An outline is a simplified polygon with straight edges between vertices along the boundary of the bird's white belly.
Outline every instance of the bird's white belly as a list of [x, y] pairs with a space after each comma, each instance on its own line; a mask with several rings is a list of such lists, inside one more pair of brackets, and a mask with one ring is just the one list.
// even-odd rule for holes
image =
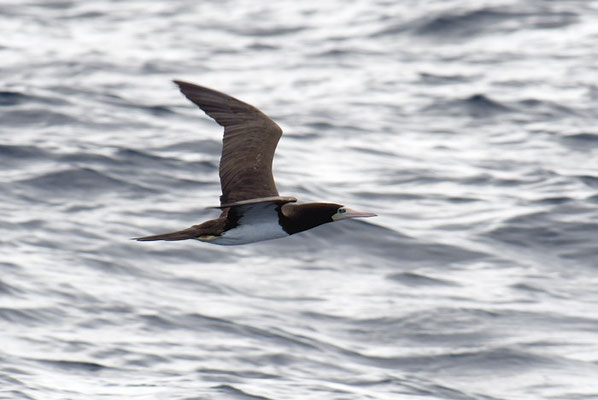
[[275, 219], [257, 224], [242, 224], [225, 232], [221, 236], [209, 241], [211, 243], [221, 245], [239, 245], [289, 236], [282, 228]]

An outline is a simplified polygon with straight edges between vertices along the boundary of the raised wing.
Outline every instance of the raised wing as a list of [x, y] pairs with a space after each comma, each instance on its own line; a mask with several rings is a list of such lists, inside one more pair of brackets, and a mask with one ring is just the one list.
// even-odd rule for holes
[[278, 192], [272, 174], [272, 163], [275, 150], [282, 133], [281, 128], [267, 116], [256, 108], [232, 97], [220, 92], [193, 84], [180, 81], [174, 81], [185, 96], [198, 106], [224, 128], [223, 146], [219, 170], [222, 193], [220, 200], [222, 205], [258, 198], [271, 197], [278, 197]]
[[218, 207], [212, 207], [221, 209], [234, 207], [254, 204], [266, 202], [273, 203], [279, 205], [283, 205], [290, 202], [297, 202], [297, 199], [295, 197], [285, 196], [275, 196], [275, 197], [253, 198], [255, 199], [244, 200], [231, 203], [222, 204]]

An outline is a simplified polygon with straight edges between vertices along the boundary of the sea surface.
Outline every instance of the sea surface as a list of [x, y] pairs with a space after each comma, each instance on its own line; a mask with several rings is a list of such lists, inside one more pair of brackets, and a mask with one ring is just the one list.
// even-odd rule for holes
[[[215, 0], [131, 1], [0, 0], [0, 398], [47, 400], [83, 399], [400, 400], [598, 399], [598, 1], [419, 0], [285, 1]], [[129, 238], [182, 229], [218, 215], [218, 168], [222, 129], [180, 94], [171, 79], [186, 80], [223, 91], [261, 108], [285, 130], [273, 166], [280, 193], [306, 201], [328, 201], [379, 214], [377, 218], [338, 222], [287, 238], [237, 247], [221, 247], [194, 241], [140, 243]]]

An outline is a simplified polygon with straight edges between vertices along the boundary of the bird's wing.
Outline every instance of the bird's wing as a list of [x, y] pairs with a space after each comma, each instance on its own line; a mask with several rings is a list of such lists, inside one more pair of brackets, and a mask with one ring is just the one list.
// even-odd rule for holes
[[253, 204], [260, 203], [268, 202], [273, 203], [279, 205], [283, 205], [290, 202], [297, 202], [297, 199], [295, 197], [285, 196], [277, 196], [273, 197], [268, 197], [256, 198], [247, 200], [243, 200], [231, 203], [222, 204], [217, 207], [212, 207], [215, 208], [221, 209]]
[[228, 204], [251, 199], [269, 197], [277, 197], [278, 193], [272, 173], [272, 163], [275, 150], [282, 133], [281, 128], [272, 120], [256, 108], [223, 93], [196, 85], [180, 81], [174, 81], [185, 96], [198, 106], [224, 128], [223, 146], [219, 170], [222, 193], [220, 200], [221, 204]]

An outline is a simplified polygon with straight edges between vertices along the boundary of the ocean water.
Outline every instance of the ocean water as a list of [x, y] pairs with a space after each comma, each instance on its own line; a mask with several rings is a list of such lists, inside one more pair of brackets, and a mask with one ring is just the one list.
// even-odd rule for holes
[[[577, 0], [301, 1], [1, 0], [0, 13], [0, 399], [337, 399], [597, 399], [598, 391], [598, 2]], [[329, 201], [380, 214], [377, 218], [334, 223], [288, 238], [238, 247], [220, 247], [191, 241], [139, 243], [128, 238], [180, 229], [213, 217], [220, 192], [217, 171], [222, 129], [184, 98], [170, 80], [186, 80], [227, 92], [260, 108], [284, 128], [274, 167], [279, 192], [306, 201]]]

